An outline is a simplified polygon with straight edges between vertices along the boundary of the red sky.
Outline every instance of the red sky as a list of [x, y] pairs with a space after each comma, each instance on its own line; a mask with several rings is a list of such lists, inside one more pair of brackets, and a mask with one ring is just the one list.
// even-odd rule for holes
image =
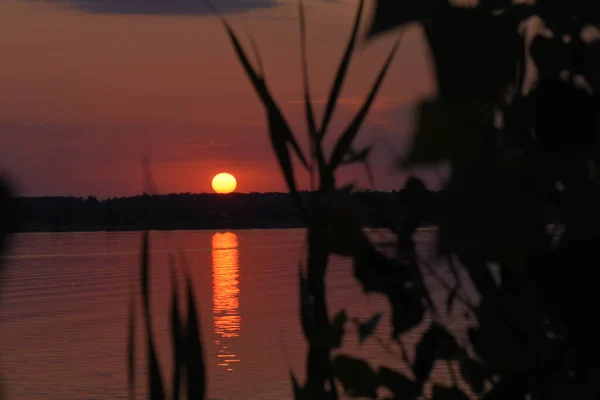
[[[238, 177], [238, 192], [286, 190], [269, 145], [264, 111], [238, 63], [221, 25], [213, 16], [188, 14], [187, 0], [178, 0], [181, 10], [138, 9], [141, 0], [118, 0], [131, 5], [126, 9], [97, 10], [87, 6], [92, 0], [43, 1], [3, 0], [0, 6], [0, 170], [11, 174], [23, 195], [65, 195], [106, 197], [137, 194], [143, 190], [140, 159], [148, 155], [160, 192], [209, 192], [212, 175], [226, 170]], [[373, 158], [377, 189], [388, 190], [401, 188], [405, 174], [393, 169], [393, 160], [410, 142], [411, 107], [417, 99], [432, 92], [428, 57], [418, 29], [408, 29], [376, 103], [360, 134], [360, 143], [376, 143]], [[241, 37], [246, 38], [246, 25], [260, 48], [269, 86], [298, 136], [305, 138], [301, 88], [296, 1], [237, 1], [249, 10], [226, 14]], [[356, 7], [356, 1], [307, 0], [308, 40], [312, 93], [319, 115], [350, 30]], [[352, 65], [334, 120], [331, 138], [341, 131], [361, 102], [397, 35], [392, 34], [368, 44], [362, 43]], [[342, 180], [354, 179], [365, 188], [367, 184], [362, 170], [350, 170], [342, 174]], [[154, 6], [162, 0], [148, 0]]]

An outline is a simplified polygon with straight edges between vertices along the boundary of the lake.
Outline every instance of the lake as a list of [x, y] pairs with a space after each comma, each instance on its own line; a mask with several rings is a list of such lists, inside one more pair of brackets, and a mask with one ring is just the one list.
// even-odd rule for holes
[[[93, 232], [89, 233], [29, 233], [16, 235], [7, 258], [0, 307], [1, 372], [6, 399], [104, 399], [127, 398], [126, 349], [129, 296], [133, 281], [138, 285], [140, 232]], [[154, 330], [163, 372], [170, 382], [171, 349], [168, 331], [170, 291], [169, 253], [184, 254], [192, 277], [200, 313], [207, 368], [209, 399], [291, 399], [290, 368], [303, 380], [306, 345], [301, 332], [299, 313], [298, 270], [303, 248], [304, 229], [281, 230], [195, 231], [151, 232], [151, 299]], [[366, 358], [375, 365], [383, 364], [401, 370], [406, 370], [391, 340], [388, 307], [385, 298], [377, 294], [364, 295], [352, 274], [350, 261], [340, 257], [333, 260], [328, 271], [328, 302], [331, 315], [344, 308], [351, 318], [365, 319], [378, 312], [386, 313], [373, 338], [359, 346], [356, 330], [351, 322], [347, 323], [342, 352]], [[146, 387], [144, 340], [141, 332], [137, 332], [137, 391], [141, 399]], [[432, 255], [435, 230], [422, 230], [417, 234], [418, 250], [427, 257]], [[436, 301], [443, 301], [443, 290], [429, 279], [430, 289], [435, 293]], [[408, 346], [418, 334], [418, 328], [406, 338]], [[443, 381], [446, 374], [440, 366], [435, 375]], [[139, 288], [135, 286], [138, 307], [140, 311]]]

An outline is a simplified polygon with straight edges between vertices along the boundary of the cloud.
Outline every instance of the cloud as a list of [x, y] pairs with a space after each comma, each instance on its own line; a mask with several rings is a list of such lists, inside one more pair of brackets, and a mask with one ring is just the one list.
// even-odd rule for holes
[[[158, 15], [205, 15], [211, 13], [203, 0], [46, 0], [54, 3], [66, 5], [67, 7], [89, 13], [102, 14]], [[274, 8], [279, 4], [279, 0], [213, 0], [213, 3], [218, 10], [223, 13], [241, 13], [256, 9]]]

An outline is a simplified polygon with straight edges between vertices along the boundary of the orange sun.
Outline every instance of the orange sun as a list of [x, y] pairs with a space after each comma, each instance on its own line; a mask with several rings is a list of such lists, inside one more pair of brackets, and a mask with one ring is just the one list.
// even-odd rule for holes
[[215, 175], [212, 181], [212, 186], [213, 190], [217, 193], [224, 194], [230, 193], [234, 191], [237, 185], [236, 180], [234, 176], [228, 173], [220, 173]]

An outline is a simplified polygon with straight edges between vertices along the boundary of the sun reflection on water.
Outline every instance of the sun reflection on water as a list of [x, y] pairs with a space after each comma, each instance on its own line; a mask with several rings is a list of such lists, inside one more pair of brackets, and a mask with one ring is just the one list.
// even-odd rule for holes
[[240, 326], [241, 318], [239, 314], [239, 243], [237, 235], [231, 232], [215, 233], [212, 237], [213, 302], [213, 319], [215, 335], [220, 338], [214, 342], [220, 347], [217, 355], [219, 359], [218, 366], [223, 367], [228, 371], [233, 371], [233, 365], [240, 362], [239, 358], [228, 346], [231, 338], [240, 337]]

